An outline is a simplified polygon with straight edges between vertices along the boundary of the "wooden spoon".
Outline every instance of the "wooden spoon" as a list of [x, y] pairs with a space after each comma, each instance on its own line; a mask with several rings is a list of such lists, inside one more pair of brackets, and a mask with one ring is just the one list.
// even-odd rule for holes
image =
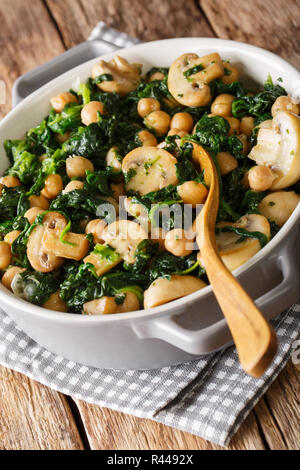
[[194, 148], [193, 153], [193, 160], [199, 164], [204, 173], [205, 182], [210, 188], [206, 202], [197, 219], [197, 241], [206, 270], [208, 278], [213, 288], [216, 297], [226, 319], [234, 340], [238, 353], [240, 362], [245, 372], [255, 377], [260, 377], [269, 366], [277, 350], [277, 339], [274, 330], [264, 317], [250, 297], [224, 264], [218, 253], [215, 236], [215, 226], [219, 203], [219, 182], [216, 168], [210, 156], [203, 147], [195, 143], [191, 142]]

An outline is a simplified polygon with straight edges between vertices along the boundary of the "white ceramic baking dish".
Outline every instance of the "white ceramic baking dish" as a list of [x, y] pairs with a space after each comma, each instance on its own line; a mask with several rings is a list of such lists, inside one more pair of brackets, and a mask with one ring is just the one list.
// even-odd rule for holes
[[[18, 298], [0, 284], [0, 296], [1, 306], [27, 334], [47, 349], [74, 361], [96, 367], [128, 369], [154, 368], [184, 362], [223, 348], [231, 343], [231, 336], [210, 286], [200, 291], [157, 308], [122, 314], [99, 316], [85, 316], [55, 312], [35, 306]], [[271, 319], [294, 303], [300, 295], [300, 283], [298, 247], [300, 204], [289, 220], [269, 244], [235, 272], [242, 284], [253, 297], [267, 319]], [[269, 72], [274, 80], [281, 77], [284, 86], [290, 92], [299, 84], [300, 74], [294, 67], [272, 53], [246, 44], [218, 39], [186, 38], [150, 42], [117, 52], [131, 62], [143, 63], [145, 70], [152, 66], [169, 66], [181, 53], [194, 52], [200, 56], [217, 50], [224, 59], [229, 59], [238, 65], [245, 81], [263, 84]], [[84, 80], [89, 76], [92, 66], [97, 60], [92, 60], [58, 77], [28, 97], [3, 119], [0, 125], [0, 140], [20, 138], [25, 131], [39, 123], [49, 113], [49, 98], [61, 91], [68, 90], [77, 78]], [[7, 168], [8, 162], [1, 145], [0, 154], [0, 173]], [[115, 53], [104, 55], [103, 59], [111, 59]]]

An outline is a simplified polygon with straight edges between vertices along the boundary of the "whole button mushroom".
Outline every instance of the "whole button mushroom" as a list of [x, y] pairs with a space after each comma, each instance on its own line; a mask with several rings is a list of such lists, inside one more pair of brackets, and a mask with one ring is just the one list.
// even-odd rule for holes
[[160, 278], [155, 280], [144, 293], [144, 308], [146, 309], [155, 307], [185, 296], [206, 287], [207, 284], [200, 279], [193, 276], [185, 275], [173, 275], [168, 278]]
[[253, 147], [248, 157], [256, 162], [256, 164], [266, 166], [273, 170], [275, 177], [269, 189], [276, 190], [286, 188], [296, 183], [300, 177], [300, 118], [294, 114], [285, 111], [281, 111], [276, 114], [273, 120], [270, 128], [269, 120], [267, 126], [261, 126], [257, 136], [257, 145]]
[[172, 95], [181, 105], [194, 107], [207, 106], [210, 102], [212, 98], [209, 82], [224, 76], [224, 67], [220, 55], [215, 53], [200, 57], [196, 54], [192, 53], [188, 53], [182, 55], [174, 61], [170, 68], [168, 76], [168, 87]]
[[[102, 60], [96, 64], [94, 66], [92, 70], [92, 76], [95, 80], [102, 76], [107, 76], [105, 81], [100, 79], [97, 85], [103, 92], [115, 92], [122, 96], [123, 96], [136, 89], [141, 79], [141, 72], [142, 66], [139, 64], [129, 64], [123, 57], [117, 56], [109, 62]], [[110, 81], [106, 79], [111, 77]]]

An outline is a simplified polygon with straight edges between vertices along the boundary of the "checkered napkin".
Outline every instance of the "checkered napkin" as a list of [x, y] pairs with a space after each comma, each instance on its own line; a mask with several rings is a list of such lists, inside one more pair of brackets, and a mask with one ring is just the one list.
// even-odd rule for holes
[[[0, 309], [0, 364], [20, 372], [58, 391], [85, 401], [140, 417], [149, 418], [162, 423], [197, 435], [220, 445], [227, 445], [232, 437], [248, 414], [278, 375], [290, 357], [292, 346], [299, 334], [299, 324], [300, 300], [299, 303], [276, 319], [272, 324], [277, 332], [279, 344], [278, 354], [267, 372], [258, 380], [249, 377], [240, 368], [235, 349], [231, 348], [182, 365], [154, 370], [140, 371], [130, 370], [126, 371], [89, 368], [65, 359], [46, 350], [32, 340]], [[127, 36], [106, 27], [104, 23], [100, 23], [92, 34], [92, 38], [104, 38], [105, 42], [110, 42], [120, 47], [137, 43]]]

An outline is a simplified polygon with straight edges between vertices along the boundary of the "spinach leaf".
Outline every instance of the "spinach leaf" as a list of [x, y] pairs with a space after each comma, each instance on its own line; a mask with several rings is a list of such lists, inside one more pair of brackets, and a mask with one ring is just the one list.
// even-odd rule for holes
[[110, 296], [114, 296], [121, 293], [121, 289], [125, 293], [125, 289], [134, 286], [142, 288], [146, 285], [146, 277], [139, 273], [139, 274], [123, 271], [116, 271], [96, 278], [90, 270], [91, 265], [87, 263], [79, 266], [79, 268], [75, 265], [71, 265], [64, 280], [60, 286], [61, 297], [67, 304], [70, 310], [71, 311], [80, 313], [84, 303], [94, 299], [100, 298], [105, 295]]
[[68, 131], [78, 127], [81, 123], [81, 115], [82, 105], [78, 105], [73, 103], [70, 103], [65, 106], [61, 113], [56, 113], [53, 109], [51, 112], [48, 119], [48, 126], [52, 131], [61, 135], [65, 134]]
[[93, 83], [97, 85], [105, 81], [113, 81], [113, 76], [111, 74], [105, 73], [98, 76], [94, 79], [93, 78]]
[[288, 95], [285, 89], [279, 85], [274, 85], [270, 76], [264, 86], [264, 90], [258, 93], [253, 96], [247, 96], [241, 97], [234, 101], [232, 105], [232, 112], [234, 117], [240, 118], [249, 115], [259, 118], [263, 116], [263, 120], [270, 119], [271, 117], [271, 108], [275, 101], [279, 96]]
[[222, 151], [228, 151], [233, 154], [236, 158], [241, 159], [245, 158], [243, 154], [243, 143], [235, 136], [228, 136], [230, 126], [227, 120], [219, 116], [209, 117], [205, 114], [198, 122], [196, 125], [195, 132], [193, 138], [199, 143], [207, 148], [212, 157], [218, 155], [216, 154]]
[[237, 241], [237, 243], [244, 241], [246, 238], [250, 238], [257, 239], [259, 242], [262, 248], [268, 243], [268, 239], [266, 235], [261, 232], [250, 232], [243, 228], [231, 226], [225, 226], [221, 228], [216, 228], [216, 233], [228, 232], [232, 232], [236, 234], [240, 237]]
[[59, 288], [59, 279], [56, 275], [52, 273], [48, 273], [34, 272], [24, 271], [20, 276], [18, 280], [18, 287], [23, 294], [26, 299], [30, 302], [37, 305], [42, 305], [49, 299], [50, 295], [57, 291]]
[[4, 222], [8, 219], [14, 219], [18, 214], [18, 207], [20, 200], [24, 197], [26, 190], [22, 187], [18, 187], [12, 188], [4, 187], [0, 195], [0, 222]]
[[150, 283], [158, 278], [163, 277], [168, 277], [172, 274], [184, 274], [188, 273], [197, 277], [202, 277], [205, 271], [199, 265], [197, 261], [195, 253], [187, 257], [178, 257], [168, 252], [164, 252], [159, 255], [155, 257], [150, 266], [148, 274]]
[[105, 165], [105, 158], [106, 154], [109, 149], [108, 145], [104, 142], [104, 136], [97, 124], [93, 123], [88, 126], [84, 127], [80, 126], [76, 130], [72, 132], [70, 138], [63, 144], [62, 149], [67, 155], [74, 155], [83, 156], [93, 161], [93, 162], [97, 168], [103, 168]]
[[135, 252], [135, 257], [136, 261], [133, 263], [124, 263], [124, 269], [134, 273], [139, 273], [143, 271], [146, 267], [151, 259], [158, 251], [158, 243], [153, 243], [149, 240], [145, 238], [138, 246]]

